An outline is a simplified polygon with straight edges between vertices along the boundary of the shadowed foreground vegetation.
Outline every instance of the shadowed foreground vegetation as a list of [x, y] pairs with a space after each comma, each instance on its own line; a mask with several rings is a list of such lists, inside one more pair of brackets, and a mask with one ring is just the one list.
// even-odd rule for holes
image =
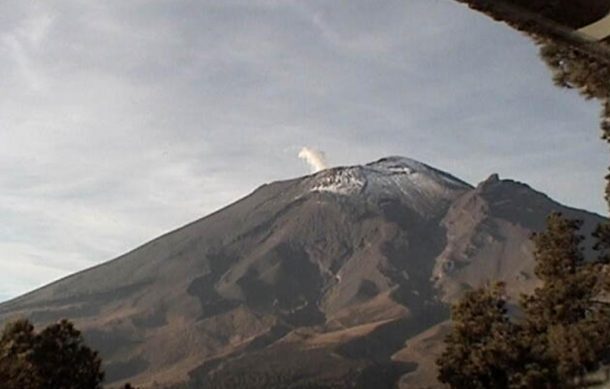
[[608, 272], [608, 256], [602, 252], [599, 257], [586, 262], [580, 245], [584, 238], [577, 233], [581, 225], [578, 221], [565, 219], [559, 213], [549, 216], [547, 231], [532, 236], [535, 244], [536, 274], [542, 283], [531, 295], [522, 295], [518, 314], [509, 315], [503, 285], [499, 284], [468, 293], [452, 310], [453, 328], [445, 340], [447, 348], [437, 362], [439, 369], [439, 380], [455, 388], [578, 388], [591, 386], [588, 376], [600, 368], [610, 354], [610, 305], [605, 300], [610, 284]]
[[[72, 323], [66, 320], [50, 325], [39, 332], [35, 331], [34, 326], [27, 320], [22, 319], [6, 324], [0, 338], [0, 389], [47, 389], [51, 388], [72, 389], [101, 389], [104, 376], [104, 372], [101, 366], [102, 361], [97, 352], [85, 345], [80, 331], [76, 329]], [[125, 384], [122, 389], [135, 389], [129, 384]]]

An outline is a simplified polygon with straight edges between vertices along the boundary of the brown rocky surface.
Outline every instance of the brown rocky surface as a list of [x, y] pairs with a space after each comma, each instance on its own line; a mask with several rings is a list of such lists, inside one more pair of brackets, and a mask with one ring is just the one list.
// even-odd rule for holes
[[104, 357], [108, 383], [112, 385], [128, 381], [143, 387], [279, 388], [284, 387], [392, 387], [398, 383], [412, 387], [436, 387], [434, 362], [447, 326], [448, 304], [464, 291], [498, 278], [506, 282], [513, 297], [535, 286], [529, 234], [542, 229], [548, 212], [556, 211], [585, 220], [586, 233], [603, 219], [594, 214], [565, 207], [524, 184], [493, 176], [476, 187], [438, 170], [410, 159], [393, 157], [362, 166], [329, 169], [307, 177], [264, 185], [243, 199], [215, 213], [154, 240], [114, 260], [76, 274], [0, 305], [1, 322], [24, 315], [40, 325], [64, 318], [72, 319]]

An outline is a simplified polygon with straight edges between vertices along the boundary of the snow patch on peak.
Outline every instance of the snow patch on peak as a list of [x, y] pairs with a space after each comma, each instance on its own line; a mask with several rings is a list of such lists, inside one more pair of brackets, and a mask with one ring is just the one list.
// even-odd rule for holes
[[414, 160], [402, 157], [389, 157], [362, 166], [340, 167], [325, 170], [309, 177], [306, 184], [310, 192], [323, 192], [341, 195], [350, 195], [361, 194], [370, 199], [382, 199], [395, 198], [410, 204], [418, 211], [425, 213], [433, 212], [440, 203], [444, 203], [455, 198], [464, 191], [473, 188], [470, 185], [446, 173]]
[[448, 185], [453, 189], [468, 188], [472, 188], [472, 186], [461, 180], [445, 172], [432, 167], [416, 160], [404, 157], [396, 156], [384, 158], [366, 165], [365, 167], [377, 170], [383, 173], [394, 174], [406, 174], [415, 178], [418, 176], [424, 176], [435, 181], [442, 182]]
[[415, 171], [427, 169], [426, 165], [418, 161], [409, 158], [397, 156], [392, 156], [390, 157], [383, 158], [377, 161], [366, 164], [365, 166], [369, 167], [373, 167], [381, 169], [402, 171], [400, 170], [408, 170]]
[[362, 172], [362, 171], [356, 168], [336, 168], [326, 170], [316, 175], [315, 183], [311, 189], [311, 191], [318, 192], [329, 192], [346, 195], [361, 192], [365, 186], [367, 181]]

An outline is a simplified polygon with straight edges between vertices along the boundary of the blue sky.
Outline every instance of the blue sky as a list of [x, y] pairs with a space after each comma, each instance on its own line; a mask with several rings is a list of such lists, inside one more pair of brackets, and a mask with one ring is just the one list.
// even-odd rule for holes
[[584, 101], [576, 93], [555, 88], [533, 45], [522, 36], [450, 0], [352, 1], [228, 0], [217, 1], [121, 0], [90, 1], [78, 0], [31, 1], [9, 0], [0, 3], [0, 178], [0, 300], [9, 298], [68, 274], [112, 258], [160, 234], [205, 215], [241, 197], [263, 183], [308, 174], [308, 167], [296, 156], [303, 146], [324, 150], [331, 165], [361, 164], [389, 155], [402, 155], [420, 160], [475, 184], [494, 172], [527, 183], [568, 205], [604, 213], [602, 177], [608, 164], [606, 148], [599, 139], [597, 103]]

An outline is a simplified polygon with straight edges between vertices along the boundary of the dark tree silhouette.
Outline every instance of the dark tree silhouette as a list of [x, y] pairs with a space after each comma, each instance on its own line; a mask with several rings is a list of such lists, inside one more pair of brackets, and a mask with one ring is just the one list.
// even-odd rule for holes
[[508, 318], [503, 285], [498, 284], [493, 287], [470, 292], [452, 309], [452, 315], [454, 322], [453, 330], [446, 339], [447, 348], [438, 361], [439, 369], [439, 380], [455, 388], [466, 388], [479, 389], [508, 387], [510, 376], [511, 365], [518, 357], [516, 348], [512, 347], [511, 343], [504, 340], [515, 337], [516, 327]]
[[25, 320], [20, 320], [6, 325], [0, 338], [0, 384], [8, 389], [17, 388], [35, 388], [42, 387], [42, 382], [39, 375], [34, 373], [35, 367], [31, 359], [32, 353], [34, 349], [36, 341], [36, 336], [33, 325]]
[[534, 235], [533, 240], [536, 246], [535, 257], [537, 262], [535, 272], [543, 284], [532, 295], [523, 297], [522, 304], [526, 318], [523, 333], [526, 342], [536, 353], [537, 358], [553, 368], [553, 375], [561, 382], [574, 385], [578, 385], [587, 373], [598, 369], [601, 362], [610, 349], [610, 310], [608, 304], [599, 300], [607, 280], [604, 271], [604, 261], [599, 259], [586, 262], [580, 245], [584, 239], [578, 232], [582, 222], [563, 218], [560, 214], [553, 214], [549, 218], [546, 232]]
[[33, 325], [27, 320], [20, 320], [7, 324], [0, 339], [0, 386], [4, 389], [35, 389], [50, 388], [73, 389], [87, 388], [94, 389], [100, 388], [104, 375], [101, 366], [101, 360], [96, 352], [87, 347], [84, 343], [81, 333], [68, 320], [63, 320], [58, 323], [50, 325], [38, 333], [34, 331]]

